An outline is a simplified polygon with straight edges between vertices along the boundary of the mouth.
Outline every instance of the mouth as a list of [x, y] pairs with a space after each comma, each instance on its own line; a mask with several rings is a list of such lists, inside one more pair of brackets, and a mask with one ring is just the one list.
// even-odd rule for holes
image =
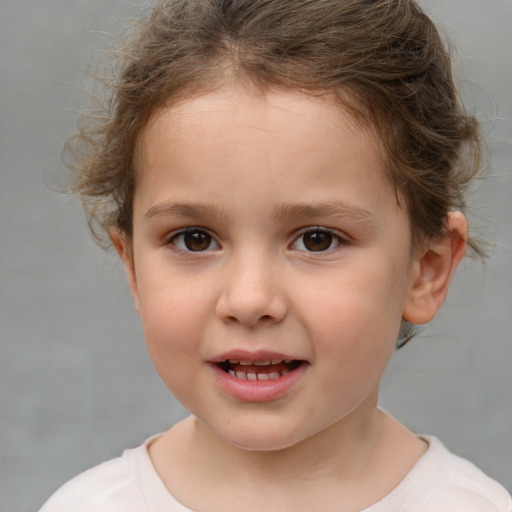
[[307, 374], [310, 363], [306, 360], [294, 359], [287, 354], [281, 354], [264, 350], [249, 352], [245, 350], [233, 350], [214, 358], [209, 361], [216, 382], [223, 392], [241, 402], [252, 403], [270, 402], [283, 398], [293, 391], [301, 389], [300, 384]]
[[219, 368], [232, 377], [241, 380], [257, 381], [272, 380], [276, 380], [296, 370], [306, 362], [301, 360], [279, 359], [269, 359], [257, 361], [252, 361], [232, 359], [227, 359], [216, 364]]

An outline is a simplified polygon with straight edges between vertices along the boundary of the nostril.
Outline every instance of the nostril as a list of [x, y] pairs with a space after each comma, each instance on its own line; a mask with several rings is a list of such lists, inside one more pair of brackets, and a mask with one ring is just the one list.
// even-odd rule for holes
[[[272, 315], [270, 315], [266, 314], [259, 317], [254, 321], [247, 322], [247, 320], [242, 320], [242, 323], [248, 323], [255, 324], [259, 322], [269, 322], [273, 320], [273, 319]], [[229, 315], [226, 319], [230, 322], [237, 322], [235, 323], [241, 322], [241, 319], [240, 319], [233, 315]]]

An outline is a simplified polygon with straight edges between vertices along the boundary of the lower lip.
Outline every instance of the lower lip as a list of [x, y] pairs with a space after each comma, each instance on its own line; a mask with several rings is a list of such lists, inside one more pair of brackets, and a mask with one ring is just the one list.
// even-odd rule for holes
[[215, 364], [211, 364], [210, 366], [219, 385], [225, 392], [241, 401], [252, 402], [266, 402], [276, 400], [280, 398], [288, 392], [305, 374], [308, 364], [303, 362], [299, 367], [283, 376], [273, 380], [242, 380], [230, 375], [220, 368]]

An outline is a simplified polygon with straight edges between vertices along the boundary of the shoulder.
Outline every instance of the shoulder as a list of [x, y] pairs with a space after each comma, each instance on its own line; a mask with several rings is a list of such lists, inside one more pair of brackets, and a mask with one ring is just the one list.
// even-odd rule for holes
[[46, 503], [40, 512], [58, 512], [102, 510], [112, 512], [137, 510], [136, 505], [143, 497], [138, 488], [136, 471], [134, 469], [131, 453], [138, 449], [125, 451], [122, 456], [111, 460], [83, 472], [62, 486]]
[[430, 503], [428, 510], [456, 512], [512, 512], [512, 501], [508, 492], [498, 483], [489, 477], [469, 461], [453, 454], [437, 439], [433, 437], [426, 437], [430, 448], [410, 475], [412, 480], [416, 480], [417, 488], [423, 491], [423, 500], [425, 504]]

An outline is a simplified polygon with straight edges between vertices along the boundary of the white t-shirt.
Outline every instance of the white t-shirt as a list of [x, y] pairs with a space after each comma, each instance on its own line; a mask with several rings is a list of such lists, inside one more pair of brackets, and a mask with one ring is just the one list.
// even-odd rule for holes
[[[399, 485], [384, 498], [361, 512], [512, 512], [512, 498], [502, 486], [487, 476], [471, 463], [449, 452], [439, 440], [433, 437], [425, 437], [430, 447]], [[55, 493], [39, 512], [192, 512], [177, 501], [169, 492], [158, 475], [150, 459], [147, 447], [152, 438], [138, 448], [126, 450], [121, 457], [111, 460], [84, 472], [67, 483]]]

